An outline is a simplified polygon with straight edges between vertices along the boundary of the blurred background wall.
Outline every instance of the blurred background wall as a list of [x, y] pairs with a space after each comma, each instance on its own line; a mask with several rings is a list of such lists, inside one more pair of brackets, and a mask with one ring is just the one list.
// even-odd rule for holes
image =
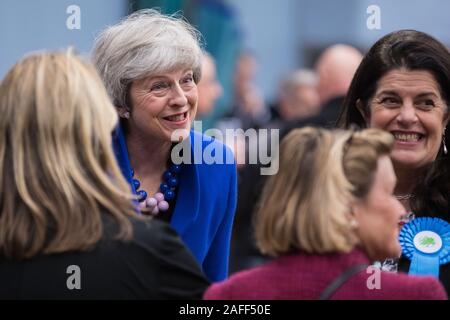
[[[181, 9], [190, 21], [200, 29], [204, 36], [206, 47], [217, 59], [219, 78], [225, 89], [225, 93], [211, 118], [216, 118], [226, 112], [231, 100], [231, 81], [235, 59], [241, 49], [250, 49], [257, 58], [259, 69], [255, 80], [267, 101], [275, 99], [279, 78], [296, 67], [312, 67], [318, 53], [328, 45], [339, 42], [351, 44], [365, 51], [377, 39], [391, 31], [406, 28], [412, 28], [429, 33], [448, 45], [450, 44], [450, 1], [446, 0], [266, 0], [141, 0], [134, 1], [123, 0], [0, 0], [0, 78], [21, 57], [27, 52], [45, 49], [58, 49], [73, 45], [82, 53], [88, 53], [96, 34], [107, 25], [116, 23], [122, 17], [134, 9], [146, 7], [160, 7], [165, 12], [174, 12]], [[77, 5], [81, 10], [81, 30], [69, 30], [66, 26], [66, 21], [70, 15], [66, 11], [70, 5]], [[369, 15], [366, 11], [369, 5], [379, 5], [381, 16], [381, 30], [369, 30], [366, 25]]]
[[[127, 14], [129, 6], [128, 0], [0, 0], [0, 77], [4, 76], [8, 69], [25, 54], [31, 51], [47, 49], [61, 49], [71, 45], [75, 46], [78, 51], [82, 53], [89, 52], [96, 34], [107, 25], [116, 23], [120, 18]], [[71, 14], [66, 13], [67, 8], [72, 5], [80, 6], [81, 29], [69, 30], [66, 26], [66, 21]]]

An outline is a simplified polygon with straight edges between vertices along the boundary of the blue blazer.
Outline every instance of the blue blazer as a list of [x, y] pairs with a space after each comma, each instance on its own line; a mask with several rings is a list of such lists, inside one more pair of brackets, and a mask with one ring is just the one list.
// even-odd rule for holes
[[[233, 160], [231, 164], [220, 164], [216, 163], [212, 164], [200, 163], [184, 164], [180, 173], [177, 199], [171, 220], [171, 224], [178, 233], [197, 259], [204, 273], [210, 281], [215, 282], [225, 279], [228, 275], [228, 265], [232, 225], [236, 207], [237, 193], [236, 165], [231, 150], [220, 142], [210, 137], [191, 131], [189, 141], [193, 161], [194, 152], [206, 152], [215, 155], [211, 150], [221, 150], [218, 156], [222, 155], [222, 160], [229, 159]], [[135, 192], [132, 182], [131, 169], [125, 137], [120, 124], [113, 134], [113, 147], [120, 167], [131, 188]]]

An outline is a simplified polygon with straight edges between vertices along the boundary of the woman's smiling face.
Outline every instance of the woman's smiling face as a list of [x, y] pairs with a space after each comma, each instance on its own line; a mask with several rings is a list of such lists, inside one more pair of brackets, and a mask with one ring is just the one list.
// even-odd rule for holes
[[175, 71], [149, 77], [141, 80], [137, 80], [132, 83], [129, 93], [131, 105], [130, 130], [136, 132], [141, 136], [145, 136], [163, 141], [171, 141], [172, 133], [176, 130], [180, 129], [189, 131], [196, 112], [198, 99], [197, 86], [193, 78], [193, 70], [188, 70], [180, 69]]
[[425, 166], [435, 160], [442, 144], [442, 139], [448, 119], [447, 106], [441, 95], [440, 87], [430, 71], [420, 70], [411, 71], [404, 69], [396, 69], [389, 72], [378, 81], [376, 92], [369, 102], [370, 110], [370, 116], [366, 119], [368, 126], [383, 129], [394, 135], [395, 143], [391, 158], [397, 167], [418, 169]]

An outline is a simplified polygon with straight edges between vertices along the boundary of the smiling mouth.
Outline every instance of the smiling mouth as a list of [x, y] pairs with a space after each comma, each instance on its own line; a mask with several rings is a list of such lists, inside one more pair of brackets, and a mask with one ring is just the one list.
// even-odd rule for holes
[[413, 133], [395, 132], [391, 132], [394, 137], [395, 140], [399, 142], [403, 142], [410, 143], [418, 142], [424, 138], [426, 136], [425, 135], [418, 133]]
[[176, 122], [181, 122], [187, 119], [188, 112], [186, 110], [186, 112], [179, 114], [174, 115], [166, 117], [163, 118], [163, 119], [168, 121], [178, 123]]

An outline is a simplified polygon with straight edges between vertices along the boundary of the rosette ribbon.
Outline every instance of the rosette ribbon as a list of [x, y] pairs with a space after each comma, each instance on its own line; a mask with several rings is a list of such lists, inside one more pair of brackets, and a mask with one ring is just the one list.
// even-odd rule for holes
[[430, 275], [439, 278], [439, 266], [450, 262], [450, 224], [442, 219], [427, 217], [421, 217], [413, 220], [402, 227], [399, 238], [403, 253], [411, 262], [409, 274], [414, 275]]

